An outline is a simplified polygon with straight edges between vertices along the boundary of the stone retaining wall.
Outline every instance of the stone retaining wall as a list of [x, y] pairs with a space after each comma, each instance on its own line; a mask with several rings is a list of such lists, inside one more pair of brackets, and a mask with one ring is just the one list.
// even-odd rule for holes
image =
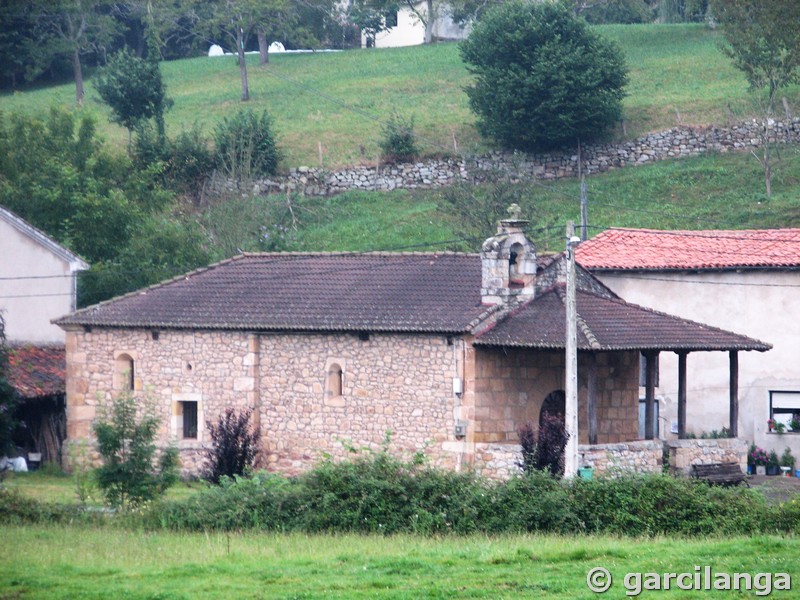
[[586, 445], [580, 445], [578, 449], [580, 460], [579, 466], [592, 466], [594, 475], [610, 475], [626, 473], [647, 473], [660, 472], [662, 468], [664, 448], [662, 440], [640, 440], [625, 443]]
[[[468, 181], [480, 181], [493, 171], [505, 173], [517, 180], [554, 179], [578, 176], [578, 156], [573, 152], [530, 154], [514, 152], [494, 152], [479, 157], [431, 159], [414, 163], [354, 167], [334, 172], [319, 168], [301, 167], [292, 169], [288, 175], [259, 181], [254, 188], [256, 193], [295, 191], [312, 196], [328, 196], [351, 190], [431, 189]], [[586, 145], [582, 152], [582, 173], [592, 174], [632, 165], [640, 165], [671, 158], [701, 154], [707, 152], [747, 151], [760, 146], [762, 129], [761, 122], [753, 120], [730, 127], [682, 127], [656, 133], [621, 143]], [[770, 142], [800, 142], [800, 118], [785, 122], [775, 121], [769, 127]]]
[[723, 462], [738, 462], [743, 471], [747, 471], [747, 457], [748, 445], [746, 441], [738, 438], [732, 439], [709, 439], [669, 440], [664, 442], [664, 450], [669, 462], [671, 475], [691, 475], [691, 464], [707, 464]]

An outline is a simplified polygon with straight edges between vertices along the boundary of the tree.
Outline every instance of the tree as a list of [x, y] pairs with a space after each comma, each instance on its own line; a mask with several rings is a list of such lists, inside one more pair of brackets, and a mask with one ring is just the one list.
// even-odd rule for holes
[[4, 455], [13, 448], [13, 441], [12, 436], [16, 423], [14, 416], [17, 400], [16, 392], [10, 384], [8, 380], [8, 370], [9, 364], [8, 349], [6, 345], [5, 330], [5, 322], [2, 313], [0, 313], [0, 455]]
[[397, 0], [351, 0], [347, 9], [347, 21], [359, 28], [364, 34], [366, 38], [368, 47], [374, 47], [376, 36], [380, 33], [389, 29], [389, 21], [387, 21], [387, 15], [398, 10], [399, 4]]
[[764, 169], [766, 194], [771, 196], [772, 159], [770, 154], [769, 131], [778, 91], [800, 79], [800, 29], [796, 26], [800, 19], [800, 4], [794, 0], [714, 0], [711, 6], [714, 16], [722, 25], [726, 41], [721, 49], [745, 75], [763, 116], [762, 143], [762, 155], [759, 159]]
[[63, 54], [69, 56], [72, 64], [76, 88], [76, 103], [81, 106], [85, 94], [81, 58], [82, 54], [92, 51], [104, 51], [118, 35], [120, 30], [120, 22], [111, 15], [111, 2], [107, 0], [33, 0], [31, 10], [36, 22], [37, 45], [49, 49], [49, 55]]
[[212, 446], [206, 450], [206, 469], [204, 478], [218, 485], [222, 477], [232, 477], [243, 474], [253, 467], [260, 448], [260, 428], [256, 426], [250, 427], [250, 420], [252, 413], [252, 409], [244, 409], [239, 412], [232, 408], [227, 408], [223, 414], [219, 416], [216, 424], [207, 423], [212, 442]]
[[515, 1], [495, 7], [486, 13], [460, 47], [461, 55], [476, 80], [467, 90], [471, 108], [478, 115], [478, 131], [506, 147], [527, 150], [550, 149], [602, 137], [620, 119], [627, 75], [623, 53], [618, 47], [592, 30], [565, 5], [547, 2], [526, 2]]
[[112, 120], [128, 129], [130, 143], [132, 131], [146, 120], [151, 118], [155, 120], [159, 136], [163, 142], [165, 136], [164, 113], [172, 102], [167, 97], [158, 62], [154, 60], [145, 60], [137, 57], [128, 51], [123, 50], [112, 56], [107, 66], [102, 69], [95, 82], [95, 86], [101, 98], [112, 110]]
[[137, 415], [137, 404], [131, 391], [115, 397], [110, 407], [106, 407], [93, 427], [103, 464], [97, 471], [97, 480], [109, 504], [123, 509], [140, 505], [161, 495], [177, 481], [178, 452], [174, 447], [164, 449], [157, 461], [154, 441], [159, 427], [159, 420], [155, 415], [149, 402], [144, 403], [142, 415]]

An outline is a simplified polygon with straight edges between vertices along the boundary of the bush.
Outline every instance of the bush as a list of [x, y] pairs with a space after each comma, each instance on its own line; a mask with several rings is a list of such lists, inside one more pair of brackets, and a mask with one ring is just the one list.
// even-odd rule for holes
[[565, 5], [557, 3], [512, 1], [494, 7], [477, 23], [467, 39], [460, 45], [461, 55], [475, 79], [467, 91], [471, 108], [477, 114], [479, 131], [505, 147], [526, 150], [550, 149], [592, 140], [604, 135], [621, 117], [623, 89], [627, 82], [627, 68], [620, 48], [591, 30], [583, 19], [575, 17]]
[[233, 408], [227, 408], [223, 414], [219, 416], [216, 424], [211, 423], [207, 424], [212, 442], [212, 447], [206, 450], [206, 470], [203, 478], [218, 485], [222, 477], [231, 477], [244, 475], [247, 471], [253, 468], [256, 457], [260, 449], [260, 427], [254, 426], [251, 430], [250, 423], [252, 409], [244, 409], [238, 412]]
[[109, 504], [122, 509], [139, 506], [162, 495], [166, 489], [177, 481], [177, 450], [172, 447], [162, 451], [158, 461], [158, 467], [154, 466], [156, 450], [154, 441], [160, 423], [150, 410], [150, 406], [145, 402], [144, 415], [137, 415], [136, 401], [130, 391], [116, 396], [110, 407], [102, 407], [100, 418], [93, 426], [103, 464], [96, 471], [97, 481]]
[[217, 165], [226, 177], [241, 182], [262, 176], [274, 175], [277, 171], [280, 155], [272, 128], [272, 119], [265, 110], [260, 116], [249, 109], [244, 109], [218, 123], [214, 133]]
[[579, 530], [580, 524], [572, 510], [567, 487], [550, 475], [542, 471], [532, 471], [497, 486], [494, 497], [494, 504], [497, 508], [488, 519], [487, 528], [489, 532], [496, 533], [507, 532], [511, 533], [530, 532], [567, 533]]
[[671, 534], [702, 535], [714, 533], [745, 534], [762, 531], [770, 513], [763, 496], [749, 489], [714, 487], [703, 482], [660, 475], [629, 475], [616, 478], [588, 480], [576, 479], [570, 482], [570, 496], [573, 511], [585, 531], [592, 533], [632, 535], [650, 535]]
[[402, 118], [398, 113], [393, 112], [383, 127], [382, 132], [383, 137], [379, 144], [382, 150], [384, 162], [405, 162], [413, 160], [419, 153], [414, 128], [414, 118]]
[[538, 431], [538, 437], [534, 432], [534, 427], [532, 423], [528, 423], [520, 427], [518, 433], [522, 450], [522, 457], [523, 461], [520, 466], [526, 474], [537, 470], [546, 472], [555, 477], [563, 476], [564, 466], [564, 453], [569, 437], [562, 416], [543, 413]]

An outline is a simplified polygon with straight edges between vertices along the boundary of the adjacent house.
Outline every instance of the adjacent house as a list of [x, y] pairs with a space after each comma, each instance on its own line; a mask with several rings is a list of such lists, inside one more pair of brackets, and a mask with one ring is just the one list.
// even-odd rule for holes
[[[398, 10], [385, 15], [385, 29], [372, 38], [362, 31], [362, 47], [386, 48], [419, 45], [426, 43], [426, 36], [430, 37], [427, 41], [443, 41], [464, 39], [468, 33], [468, 29], [454, 22], [450, 14], [449, 6], [445, 3], [435, 0], [430, 1], [425, 0], [412, 3], [413, 7], [403, 4]], [[430, 20], [426, 17], [432, 12], [434, 16]], [[426, 33], [426, 24], [429, 29]]]
[[[425, 450], [436, 464], [457, 469], [471, 466], [490, 476], [506, 476], [517, 470], [519, 425], [540, 419], [542, 412], [565, 413], [565, 255], [538, 257], [524, 230], [529, 225], [514, 209], [476, 254], [445, 253], [244, 254], [134, 293], [78, 311], [56, 321], [67, 333], [67, 423], [69, 439], [88, 439], [98, 407], [124, 391], [153, 404], [161, 419], [160, 442], [177, 444], [186, 473], [198, 472], [209, 422], [214, 422], [226, 407], [251, 407], [262, 432], [263, 466], [289, 473], [305, 470], [323, 455], [346, 456], [346, 445], [377, 447], [389, 431], [396, 450]], [[758, 340], [630, 304], [581, 268], [576, 275], [579, 366], [579, 438], [584, 461], [600, 471], [613, 466], [659, 470], [664, 447], [654, 439], [639, 441], [639, 353], [764, 351], [770, 346]], [[731, 446], [720, 451], [743, 457], [742, 448]]]
[[9, 379], [22, 401], [18, 416], [23, 425], [19, 433], [18, 443], [45, 461], [59, 461], [60, 447], [65, 435], [65, 332], [50, 321], [76, 309], [76, 275], [89, 267], [83, 260], [7, 209], [0, 207], [0, 311], [4, 319], [7, 342], [11, 347]]
[[[789, 432], [792, 417], [800, 414], [800, 373], [797, 368], [800, 348], [800, 229], [701, 231], [668, 231], [633, 229], [611, 229], [581, 244], [576, 253], [578, 262], [616, 293], [639, 304], [769, 341], [774, 347], [769, 353], [747, 353], [738, 361], [739, 405], [737, 422], [730, 423], [727, 378], [730, 368], [729, 357], [713, 353], [697, 356], [685, 371], [687, 393], [696, 400], [686, 406], [685, 431], [681, 426], [677, 372], [678, 354], [662, 353], [657, 357], [660, 366], [656, 391], [660, 417], [660, 435], [667, 439], [720, 431], [724, 428], [737, 428], [739, 436], [780, 454], [788, 445], [795, 456], [800, 456], [800, 432]], [[769, 419], [784, 423], [787, 433], [781, 435], [769, 429]]]

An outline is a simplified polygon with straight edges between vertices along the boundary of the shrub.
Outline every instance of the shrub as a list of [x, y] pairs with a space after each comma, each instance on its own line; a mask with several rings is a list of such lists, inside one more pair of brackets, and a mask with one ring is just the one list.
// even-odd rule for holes
[[488, 531], [494, 533], [509, 532], [514, 533], [529, 532], [567, 533], [580, 529], [580, 525], [571, 508], [567, 488], [556, 479], [544, 471], [532, 471], [497, 486], [494, 497], [495, 510], [488, 519], [487, 526]]
[[110, 505], [124, 509], [138, 506], [163, 494], [166, 489], [177, 481], [178, 451], [172, 447], [162, 451], [156, 465], [154, 440], [158, 430], [159, 421], [152, 412], [150, 403], [145, 402], [143, 414], [138, 416], [136, 402], [131, 392], [125, 392], [116, 397], [110, 407], [101, 407], [100, 419], [92, 425], [103, 464], [96, 471], [98, 484]]
[[277, 171], [280, 155], [273, 132], [272, 119], [265, 110], [259, 115], [249, 109], [245, 109], [235, 113], [231, 118], [226, 117], [217, 124], [214, 133], [217, 165], [225, 176], [240, 182], [247, 181], [260, 176], [274, 175]]
[[382, 131], [382, 138], [379, 144], [382, 151], [384, 162], [404, 162], [413, 160], [419, 153], [414, 128], [414, 119], [402, 117], [394, 111], [384, 125]]
[[545, 471], [554, 476], [562, 476], [564, 469], [564, 453], [569, 437], [562, 416], [546, 413], [542, 415], [537, 437], [534, 432], [534, 427], [532, 423], [525, 424], [519, 428], [518, 433], [522, 447], [522, 462], [520, 466], [524, 472], [529, 473], [535, 470]]
[[231, 477], [244, 475], [247, 471], [253, 468], [256, 457], [260, 449], [260, 427], [256, 426], [250, 427], [250, 418], [252, 414], [252, 408], [244, 409], [237, 413], [236, 409], [228, 407], [218, 419], [216, 424], [211, 423], [207, 424], [212, 442], [212, 446], [206, 450], [206, 469], [204, 478], [213, 483], [219, 484], [222, 477]]
[[627, 71], [622, 50], [589, 28], [584, 20], [574, 16], [565, 5], [552, 2], [529, 2], [513, 1], [498, 5], [487, 12], [460, 47], [462, 58], [475, 78], [467, 92], [471, 108], [477, 114], [479, 131], [505, 147], [527, 150], [549, 149], [592, 140], [604, 135], [621, 118], [623, 89], [627, 82]]

